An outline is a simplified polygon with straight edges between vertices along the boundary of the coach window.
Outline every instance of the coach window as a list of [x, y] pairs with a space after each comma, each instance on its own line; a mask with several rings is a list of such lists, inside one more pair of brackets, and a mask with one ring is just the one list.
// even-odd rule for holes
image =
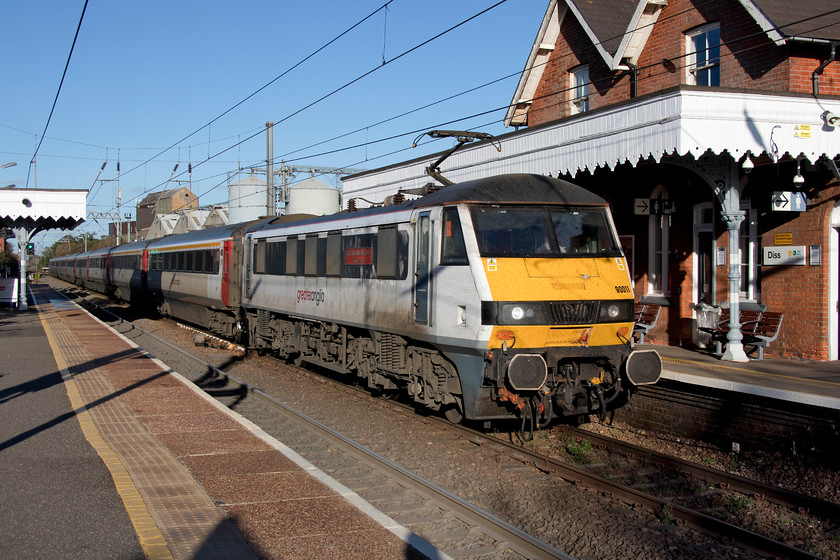
[[[648, 282], [647, 295], [669, 296], [668, 292], [669, 240], [670, 215], [656, 215], [650, 214], [648, 228], [649, 238]], [[669, 200], [667, 190], [663, 185], [659, 185], [654, 189], [650, 198], [661, 202]]]
[[265, 239], [259, 239], [253, 247], [254, 255], [253, 253], [254, 273], [257, 274], [264, 274], [267, 272], [266, 263], [266, 254], [267, 248]]
[[441, 253], [441, 265], [468, 265], [466, 250], [457, 207], [446, 207], [443, 211], [443, 237]]
[[318, 240], [317, 236], [308, 236], [305, 240], [305, 253], [304, 274], [307, 276], [317, 276], [318, 252]]
[[180, 251], [176, 253], [177, 255], [177, 271], [184, 271], [185, 269], [185, 262], [186, 256], [184, 252]]
[[195, 251], [185, 251], [185, 261], [184, 270], [188, 272], [194, 271], [194, 261]]
[[342, 238], [340, 233], [336, 232], [328, 234], [326, 241], [326, 275], [329, 277], [337, 277], [341, 276], [342, 264]]

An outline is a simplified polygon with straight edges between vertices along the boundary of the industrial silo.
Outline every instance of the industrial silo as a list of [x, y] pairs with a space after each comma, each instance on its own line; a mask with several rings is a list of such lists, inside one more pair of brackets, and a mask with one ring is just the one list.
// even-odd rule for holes
[[229, 223], [234, 224], [254, 220], [269, 215], [267, 208], [266, 182], [252, 174], [234, 183], [229, 184], [228, 191]]
[[310, 214], [318, 216], [336, 213], [340, 210], [340, 203], [339, 190], [313, 177], [307, 179], [288, 188], [288, 201], [286, 205], [286, 215], [299, 213]]

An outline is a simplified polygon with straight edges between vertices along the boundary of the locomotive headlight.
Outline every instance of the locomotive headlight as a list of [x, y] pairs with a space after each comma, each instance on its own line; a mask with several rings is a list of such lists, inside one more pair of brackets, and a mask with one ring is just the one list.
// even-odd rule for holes
[[620, 301], [607, 301], [601, 302], [599, 312], [599, 322], [627, 322], [632, 320], [632, 300], [624, 300]]
[[517, 324], [526, 325], [543, 324], [545, 320], [544, 306], [538, 302], [511, 302], [501, 304], [499, 316], [500, 324]]

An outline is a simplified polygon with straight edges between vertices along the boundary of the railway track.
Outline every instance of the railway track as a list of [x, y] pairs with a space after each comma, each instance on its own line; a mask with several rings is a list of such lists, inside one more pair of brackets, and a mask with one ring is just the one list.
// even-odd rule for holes
[[[736, 493], [757, 500], [766, 500], [801, 514], [819, 516], [840, 525], [840, 505], [698, 464], [577, 428], [569, 428], [577, 440], [592, 440], [597, 446], [611, 450], [622, 461], [600, 462], [595, 466], [576, 465], [530, 450], [517, 443], [504, 440], [468, 427], [452, 424], [442, 418], [426, 417], [426, 421], [445, 426], [475, 444], [491, 447], [541, 471], [587, 487], [624, 502], [649, 508], [662, 517], [666, 516], [684, 523], [693, 529], [737, 547], [744, 548], [764, 556], [794, 560], [821, 558], [814, 554], [720, 519], [695, 508], [679, 504], [679, 497], [664, 489], [673, 487], [674, 477], [682, 477], [691, 482], [702, 482], [707, 490], [709, 484], [714, 484], [722, 493]], [[627, 460], [640, 461], [648, 471], [643, 481], [625, 484], [619, 481], [627, 478], [627, 472], [642, 470], [628, 468]], [[414, 410], [408, 405], [392, 401], [384, 401], [385, 406], [406, 410]], [[353, 392], [366, 394], [366, 391], [333, 381]], [[665, 481], [659, 485], [648, 482], [656, 479]]]
[[353, 490], [368, 488], [377, 498], [377, 508], [415, 532], [445, 554], [459, 558], [542, 559], [574, 560], [570, 556], [387, 459], [264, 392], [122, 318], [109, 310], [86, 301], [85, 306], [92, 306], [116, 320], [105, 321], [123, 333], [142, 331], [144, 336], [152, 337], [199, 364], [205, 370], [202, 375], [191, 380], [228, 407], [239, 407], [246, 393], [270, 408], [271, 421], [268, 426], [263, 418], [259, 425], [269, 433], [282, 436], [283, 443]]
[[[640, 505], [733, 546], [747, 549], [763, 555], [781, 558], [818, 558], [813, 554], [729, 523], [691, 507], [680, 505], [673, 495], [660, 495], [647, 483], [625, 484], [618, 482], [620, 469], [627, 470], [626, 465], [605, 470], [603, 462], [590, 466], [573, 465], [532, 451], [520, 445], [460, 426], [454, 426], [442, 419], [427, 416], [423, 421], [436, 423], [477, 445], [486, 446], [539, 470], [595, 490], [602, 494], [626, 503]], [[713, 485], [728, 492], [737, 492], [752, 498], [766, 500], [805, 514], [819, 515], [836, 522], [840, 519], [837, 505], [767, 485], [618, 441], [587, 431], [577, 430], [573, 437], [591, 441], [599, 448], [607, 448], [622, 461], [640, 461], [645, 471], [668, 471], [663, 475], [649, 475], [648, 479], [674, 480], [674, 474]], [[383, 495], [400, 509], [409, 509], [406, 518], [430, 516], [426, 494], [421, 489], [411, 490], [412, 496], [394, 494], [389, 484], [390, 475], [368, 477], [359, 473], [356, 466], [337, 467], [333, 474], [340, 480], [344, 477], [350, 487], [369, 488], [381, 485]], [[440, 546], [429, 536], [429, 541], [444, 550], [448, 548], [460, 557], [471, 548], [478, 555], [490, 553], [494, 557], [506, 557], [498, 544], [508, 541], [502, 534], [487, 530], [477, 539]], [[312, 441], [306, 430], [282, 428], [284, 442], [300, 437], [300, 448], [310, 449], [312, 463], [319, 464], [316, 455], [325, 447]], [[437, 530], [441, 534], [465, 535], [470, 522]], [[367, 392], [336, 382], [343, 389], [371, 399]], [[383, 406], [414, 409], [401, 403], [376, 399]], [[206, 376], [198, 381], [214, 386], [220, 381]], [[408, 489], [415, 483], [405, 482], [396, 485]], [[518, 557], [540, 557], [529, 551]], [[416, 504], [421, 508], [412, 512], [407, 504]], [[344, 445], [353, 443], [340, 434]], [[396, 512], [394, 519], [400, 518], [400, 512]], [[468, 514], [458, 514], [468, 519]]]

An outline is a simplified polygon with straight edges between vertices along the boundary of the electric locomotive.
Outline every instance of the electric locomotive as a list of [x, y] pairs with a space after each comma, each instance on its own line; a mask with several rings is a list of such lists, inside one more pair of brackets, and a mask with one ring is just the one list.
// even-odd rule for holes
[[662, 364], [656, 352], [633, 352], [631, 340], [634, 319], [632, 283], [605, 200], [568, 182], [536, 175], [505, 175], [451, 185], [413, 201], [283, 224], [270, 224], [245, 234], [242, 312], [250, 346], [357, 376], [372, 390], [406, 392], [418, 405], [445, 412], [450, 419], [493, 420], [518, 416], [536, 426], [550, 422], [553, 415], [603, 414], [622, 404], [637, 386], [657, 382]]
[[[287, 216], [146, 241], [99, 252], [55, 259], [50, 264], [60, 278], [101, 290], [122, 298], [153, 303], [160, 311], [246, 343], [249, 347], [301, 363], [311, 363], [356, 377], [373, 391], [406, 393], [418, 406], [444, 413], [451, 421], [519, 418], [530, 433], [556, 416], [603, 415], [622, 405], [638, 386], [657, 382], [662, 364], [656, 351], [634, 351], [631, 339], [634, 320], [632, 284], [606, 201], [566, 181], [518, 173], [452, 184], [412, 201], [325, 216]], [[89, 278], [89, 262], [105, 269]]]

